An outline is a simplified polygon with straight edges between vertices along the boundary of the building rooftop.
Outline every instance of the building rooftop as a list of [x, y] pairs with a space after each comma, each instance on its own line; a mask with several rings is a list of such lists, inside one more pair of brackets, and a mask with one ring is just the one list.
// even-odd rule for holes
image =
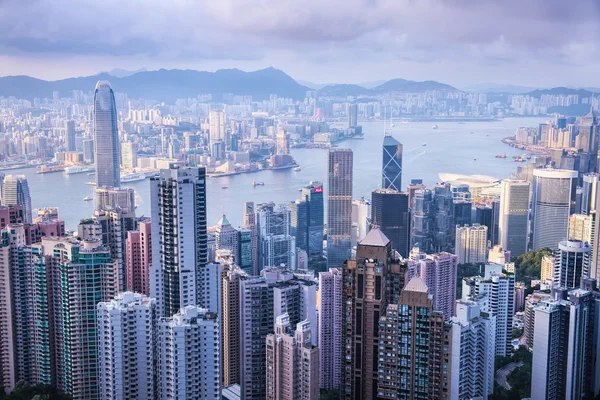
[[404, 291], [416, 292], [428, 293], [428, 290], [429, 291], [427, 286], [420, 277], [416, 276], [415, 276], [408, 282], [404, 289]]
[[383, 143], [383, 146], [396, 146], [400, 144], [393, 136], [389, 135], [385, 135]]
[[374, 226], [365, 237], [361, 240], [359, 244], [365, 246], [372, 246], [385, 247], [390, 241], [380, 229]]
[[221, 226], [230, 225], [230, 223], [227, 219], [224, 213], [222, 217], [219, 221], [218, 220], [217, 226]]

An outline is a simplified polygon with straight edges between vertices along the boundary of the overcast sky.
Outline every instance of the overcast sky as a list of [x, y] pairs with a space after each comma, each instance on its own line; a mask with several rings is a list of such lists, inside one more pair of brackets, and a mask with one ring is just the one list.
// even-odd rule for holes
[[88, 75], [116, 68], [133, 69], [185, 68], [212, 71], [221, 68], [237, 68], [251, 70], [272, 66], [283, 70], [295, 78], [319, 83], [334, 82], [354, 83], [395, 78], [422, 80], [436, 80], [459, 86], [488, 82], [538, 86], [600, 86], [600, 0], [211, 0], [0, 0], [0, 76], [24, 74], [46, 79]]

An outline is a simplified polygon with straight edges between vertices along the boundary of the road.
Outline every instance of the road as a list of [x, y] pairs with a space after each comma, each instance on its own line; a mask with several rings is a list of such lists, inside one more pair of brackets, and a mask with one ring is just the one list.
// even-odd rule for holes
[[512, 387], [508, 384], [507, 379], [508, 375], [514, 370], [524, 365], [522, 361], [520, 362], [512, 362], [499, 369], [496, 374], [496, 379], [497, 383], [505, 389], [510, 391]]

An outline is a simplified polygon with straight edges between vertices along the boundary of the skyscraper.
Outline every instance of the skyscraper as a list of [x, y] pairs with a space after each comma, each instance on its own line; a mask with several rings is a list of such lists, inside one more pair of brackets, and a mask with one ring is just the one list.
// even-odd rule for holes
[[157, 377], [158, 385], [158, 399], [194, 400], [199, 399], [219, 399], [221, 391], [220, 332], [220, 323], [217, 314], [206, 309], [188, 305], [169, 318], [160, 318], [158, 324], [157, 353], [158, 372]]
[[384, 235], [391, 240], [393, 249], [399, 252], [400, 256], [407, 257], [409, 252], [410, 234], [410, 216], [408, 200], [408, 194], [399, 192], [393, 189], [378, 189], [372, 192], [372, 197], [371, 220], [373, 224], [377, 225]]
[[312, 400], [319, 400], [319, 351], [312, 341], [312, 329], [308, 321], [301, 321], [296, 326], [296, 330], [292, 331], [289, 314], [277, 315], [274, 329], [275, 333], [266, 336], [266, 373], [267, 387], [266, 400], [293, 400], [297, 399]]
[[[449, 327], [444, 324], [444, 316], [439, 312], [434, 310], [431, 296], [425, 283], [418, 277], [413, 277], [403, 289], [397, 302], [386, 306], [378, 322], [378, 333], [379, 339], [374, 345], [380, 355], [374, 357], [373, 364], [377, 365], [376, 383], [377, 387], [362, 399], [451, 399], [446, 387], [450, 385], [451, 336]], [[366, 357], [365, 362], [369, 363], [371, 359]], [[365, 347], [365, 352], [370, 351]]]
[[580, 287], [581, 279], [589, 277], [590, 269], [591, 248], [587, 243], [576, 240], [559, 241], [558, 249], [555, 253], [555, 257], [553, 277], [554, 285], [561, 288], [568, 289], [572, 289]]
[[251, 245], [251, 250], [252, 270], [250, 275], [254, 275], [255, 276], [259, 275], [258, 244], [258, 235], [256, 221], [256, 212], [254, 202], [246, 202], [244, 206], [244, 223], [243, 227], [250, 231]]
[[138, 231], [127, 231], [126, 248], [126, 282], [127, 290], [132, 292], [144, 294], [148, 296], [150, 292], [150, 284], [149, 280], [150, 268], [152, 264], [152, 232], [150, 219], [145, 219], [138, 222]]
[[425, 283], [428, 287], [428, 291], [433, 297], [432, 303], [435, 310], [443, 313], [444, 321], [449, 321], [454, 314], [456, 294], [456, 282], [458, 259], [457, 255], [443, 252], [441, 253], [431, 254], [425, 255], [425, 258], [418, 261], [419, 276]]
[[513, 256], [519, 256], [527, 251], [528, 243], [529, 207], [529, 198], [530, 186], [530, 182], [504, 179], [501, 184], [500, 208], [499, 217], [499, 243], [502, 248], [510, 251]]
[[342, 292], [343, 288], [342, 273], [341, 269], [337, 268], [333, 268], [328, 271], [319, 273], [318, 333], [318, 338], [320, 357], [320, 387], [324, 389], [339, 389], [342, 357]]
[[99, 398], [104, 400], [111, 399], [115, 400], [152, 399], [155, 395], [156, 352], [155, 348], [157, 315], [156, 317], [156, 301], [138, 293], [123, 292], [110, 301], [98, 303], [97, 310], [98, 360], [100, 394]]
[[348, 129], [349, 128], [350, 128], [358, 126], [358, 105], [356, 104], [347, 104]]
[[96, 181], [98, 187], [120, 187], [120, 170], [119, 141], [117, 123], [117, 114], [114, 94], [109, 81], [98, 81], [96, 85], [94, 97], [93, 120], [93, 124], [96, 171]]
[[471, 263], [484, 263], [486, 260], [488, 227], [477, 224], [473, 224], [472, 226], [456, 226], [455, 252], [458, 257], [458, 264]]
[[346, 149], [329, 149], [328, 176], [328, 214], [327, 237], [327, 268], [341, 267], [346, 260], [350, 258], [351, 252], [352, 207], [353, 155], [352, 150]]
[[228, 386], [240, 383], [240, 354], [242, 334], [240, 327], [240, 291], [241, 281], [247, 279], [247, 274], [232, 263], [225, 260], [218, 260], [221, 264], [222, 282], [222, 311], [221, 316], [223, 329], [222, 330], [222, 340], [223, 386]]
[[177, 169], [163, 169], [157, 177], [151, 178], [151, 197], [152, 237], [161, 239], [152, 241], [152, 263], [150, 277], [150, 289], [151, 297], [156, 298], [159, 316], [171, 316], [187, 305], [196, 305], [217, 312], [219, 308], [214, 298], [218, 298], [220, 276], [216, 265], [207, 264], [206, 185], [205, 168], [186, 167]]
[[302, 198], [291, 203], [290, 207], [291, 211], [291, 233], [296, 239], [296, 246], [302, 250], [306, 251], [310, 269], [319, 270], [319, 263], [323, 256], [324, 205], [323, 196], [323, 185], [319, 182], [312, 182], [302, 189]]
[[355, 259], [351, 259], [342, 269], [343, 278], [342, 316], [341, 337], [342, 345], [340, 393], [342, 399], [354, 399], [373, 400], [378, 398], [378, 385], [380, 370], [385, 367], [380, 364], [378, 342], [384, 333], [380, 326], [379, 317], [385, 314], [386, 307], [397, 304], [405, 281], [406, 265], [402, 260], [395, 259], [392, 254], [391, 241], [375, 226], [358, 245]]
[[[557, 249], [559, 242], [567, 239], [568, 233], [569, 215], [575, 213], [575, 202], [578, 171], [568, 170], [534, 169], [533, 176], [532, 219], [532, 231], [533, 249], [546, 248]], [[513, 256], [519, 255], [513, 252]]]
[[259, 234], [259, 263], [261, 270], [267, 267], [276, 266], [274, 267], [284, 266], [291, 269], [295, 269], [296, 255], [295, 237], [290, 234], [290, 211], [287, 205], [283, 204], [275, 206], [273, 203], [260, 204], [257, 215], [258, 222], [257, 227]]
[[18, 205], [22, 206], [24, 223], [32, 223], [32, 211], [31, 198], [27, 178], [23, 175], [7, 175], [4, 179], [2, 187], [2, 204], [7, 206], [14, 205]]
[[211, 110], [209, 114], [210, 132], [210, 144], [209, 148], [213, 157], [217, 156], [216, 155], [214, 149], [216, 143], [221, 142], [224, 144], [226, 141], [226, 136], [225, 115], [224, 111], [218, 110]]
[[382, 188], [385, 189], [389, 188], [399, 192], [402, 191], [402, 162], [403, 148], [402, 144], [395, 139], [391, 134], [386, 134], [384, 138], [383, 145], [382, 177]]
[[239, 267], [240, 263], [239, 247], [240, 241], [240, 232], [231, 225], [224, 214], [218, 222], [216, 226], [215, 234], [216, 250], [229, 249], [232, 254], [235, 262]]
[[590, 215], [590, 213], [596, 210], [596, 204], [598, 193], [598, 186], [599, 182], [600, 174], [596, 173], [588, 173], [583, 175], [583, 184], [582, 189], [581, 208], [580, 213], [586, 215]]
[[72, 120], [68, 120], [66, 123], [66, 130], [65, 145], [67, 151], [71, 152], [76, 151], [75, 134], [75, 122]]

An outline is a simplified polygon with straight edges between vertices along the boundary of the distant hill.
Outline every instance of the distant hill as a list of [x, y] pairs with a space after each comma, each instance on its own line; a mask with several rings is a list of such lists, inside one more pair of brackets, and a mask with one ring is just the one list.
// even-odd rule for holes
[[459, 90], [449, 85], [433, 81], [429, 81], [419, 82], [401, 79], [392, 79], [370, 89], [364, 87], [359, 85], [349, 84], [339, 84], [327, 86], [319, 90], [319, 96], [336, 97], [359, 96], [374, 96], [387, 93], [399, 92], [412, 93], [420, 93], [434, 90], [450, 92], [458, 92]]
[[533, 87], [514, 85], [506, 84], [486, 83], [469, 86], [461, 89], [465, 91], [480, 93], [503, 93], [518, 94], [530, 92], [537, 89]]
[[543, 95], [579, 95], [579, 97], [590, 97], [593, 93], [587, 90], [581, 89], [575, 89], [564, 87], [554, 87], [556, 88], [547, 89], [535, 90], [528, 93], [527, 94], [535, 98], [539, 98]]
[[568, 106], [559, 106], [551, 107], [547, 110], [549, 114], [555, 113], [566, 116], [573, 116], [577, 117], [587, 115], [590, 111], [590, 104], [575, 104]]
[[250, 95], [257, 100], [268, 99], [270, 94], [297, 99], [303, 99], [308, 88], [297, 83], [293, 78], [281, 71], [274, 68], [267, 68], [258, 71], [246, 72], [236, 69], [219, 70], [215, 72], [210, 72], [190, 70], [164, 70], [139, 72], [129, 76], [117, 77], [104, 73], [92, 76], [65, 79], [54, 81], [46, 81], [25, 76], [10, 76], [0, 78], [0, 95], [5, 97], [12, 96], [29, 99], [51, 97], [53, 91], [58, 91], [62, 96], [66, 96], [73, 90], [93, 91], [97, 80], [109, 80], [115, 92], [124, 92], [133, 98], [144, 98], [157, 100], [172, 101], [178, 98], [194, 97], [200, 94], [213, 94], [218, 101], [222, 93], [232, 93], [238, 95]]
[[145, 68], [143, 68], [133, 71], [117, 68], [107, 72], [102, 72], [99, 74], [108, 74], [115, 77], [121, 78], [133, 75], [134, 74], [141, 72], [145, 72], [148, 70]]
[[339, 97], [356, 96], [367, 95], [371, 93], [370, 90], [355, 84], [336, 84], [334, 85], [329, 85], [319, 90], [319, 96], [332, 97]]

